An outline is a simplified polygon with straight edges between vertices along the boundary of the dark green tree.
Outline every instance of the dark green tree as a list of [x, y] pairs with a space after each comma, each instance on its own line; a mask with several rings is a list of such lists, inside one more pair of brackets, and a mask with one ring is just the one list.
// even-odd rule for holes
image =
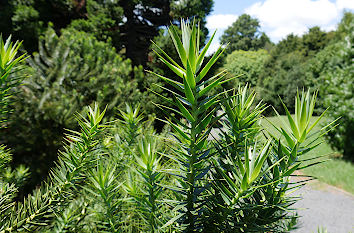
[[205, 18], [211, 11], [213, 4], [213, 0], [193, 1], [162, 0], [158, 1], [144, 0], [113, 0], [109, 1], [101, 0], [18, 0], [11, 1], [7, 0], [3, 0], [0, 9], [0, 31], [9, 34], [13, 34], [16, 39], [21, 39], [25, 41], [24, 45], [26, 50], [33, 52], [38, 50], [37, 46], [39, 37], [45, 30], [49, 22], [53, 22], [53, 27], [58, 34], [61, 29], [69, 27], [92, 34], [99, 40], [106, 41], [111, 38], [113, 44], [117, 51], [121, 51], [125, 53], [127, 58], [130, 58], [135, 65], [145, 65], [148, 60], [148, 54], [152, 39], [158, 35], [161, 27], [166, 26], [171, 22], [178, 23], [180, 18], [196, 18], [200, 20], [204, 35], [208, 34], [205, 25], [206, 21]]
[[38, 50], [38, 44], [39, 36], [44, 33], [49, 22], [53, 22], [53, 27], [58, 34], [60, 29], [68, 27], [72, 23], [74, 28], [92, 33], [100, 40], [105, 40], [109, 37], [112, 37], [118, 49], [119, 43], [119, 33], [118, 26], [123, 20], [122, 9], [118, 4], [116, 0], [112, 1], [96, 0], [9, 0], [5, 0], [1, 2], [0, 11], [0, 31], [7, 34], [13, 34], [15, 38], [24, 40], [24, 46], [27, 51], [33, 52]]
[[23, 44], [26, 49], [31, 52], [36, 50], [38, 42], [39, 35], [43, 32], [44, 28], [43, 22], [40, 18], [39, 12], [35, 9], [34, 4], [34, 0], [0, 0], [0, 32], [5, 36], [13, 35], [14, 38], [24, 40]]
[[[30, 75], [20, 87], [15, 90], [18, 94], [16, 96], [17, 101], [12, 116], [9, 120], [9, 126], [1, 132], [1, 139], [13, 149], [15, 164], [27, 164], [31, 169], [33, 176], [32, 185], [37, 184], [48, 170], [49, 165], [56, 159], [56, 152], [61, 145], [64, 129], [75, 129], [73, 114], [82, 110], [83, 106], [92, 105], [95, 101], [107, 107], [106, 121], [117, 114], [117, 109], [125, 106], [125, 102], [135, 104], [141, 101], [148, 102], [139, 90], [137, 79], [131, 80], [131, 73], [135, 73], [135, 77], [142, 77], [142, 69], [138, 67], [133, 67], [130, 60], [124, 59], [116, 53], [115, 49], [108, 43], [98, 41], [93, 35], [73, 30], [63, 30], [61, 36], [57, 36], [54, 30], [50, 28], [40, 40], [39, 47], [39, 53], [35, 53], [28, 61], [29, 66], [23, 71]], [[20, 134], [10, 132], [21, 132]]]
[[[126, 21], [121, 28], [122, 34], [122, 39], [126, 52], [126, 56], [132, 60], [136, 64], [146, 64], [149, 58], [148, 54], [150, 50], [151, 40], [158, 36], [166, 36], [166, 33], [160, 33], [161, 27], [169, 25], [172, 22], [178, 25], [181, 18], [196, 19], [200, 21], [200, 25], [204, 35], [204, 39], [208, 32], [206, 26], [206, 17], [211, 11], [213, 4], [213, 0], [191, 0], [187, 1], [165, 0], [156, 1], [140, 0], [121, 0], [119, 3], [123, 8]], [[165, 45], [159, 44], [163, 49]]]
[[354, 161], [354, 143], [352, 135], [354, 134], [354, 88], [353, 84], [354, 74], [354, 66], [352, 61], [354, 56], [354, 52], [353, 48], [354, 42], [354, 13], [346, 13], [338, 26], [337, 34], [339, 41], [329, 45], [313, 57], [308, 63], [308, 68], [307, 79], [312, 80], [314, 86], [320, 91], [322, 110], [328, 107], [328, 121], [338, 119], [339, 124], [335, 129], [328, 134], [328, 141], [331, 146], [342, 153], [345, 158]]
[[[269, 72], [267, 76], [263, 73], [260, 74], [260, 79], [258, 79], [258, 83], [257, 88], [260, 94], [260, 96], [264, 101], [273, 106], [281, 113], [285, 113], [282, 107], [280, 97], [285, 104], [294, 102], [294, 97], [298, 89], [303, 89], [306, 83], [305, 70], [305, 59], [301, 53], [296, 51], [282, 55], [282, 56], [276, 59], [274, 64], [271, 64], [271, 70], [269, 67], [270, 64], [268, 60], [266, 63], [264, 69]], [[290, 105], [289, 111], [292, 112], [294, 111], [294, 107]]]
[[304, 55], [307, 56], [311, 57], [319, 51], [323, 49], [331, 40], [334, 36], [334, 32], [327, 33], [323, 31], [318, 27], [317, 26], [309, 29], [308, 33], [303, 36], [302, 39], [302, 46], [304, 51]]
[[265, 33], [260, 31], [260, 25], [258, 19], [254, 18], [247, 14], [242, 14], [244, 15], [239, 16], [237, 20], [229, 27], [225, 31], [221, 38], [221, 43], [224, 44], [230, 43], [226, 51], [228, 54], [235, 50], [257, 50], [265, 47], [266, 44], [271, 42]]

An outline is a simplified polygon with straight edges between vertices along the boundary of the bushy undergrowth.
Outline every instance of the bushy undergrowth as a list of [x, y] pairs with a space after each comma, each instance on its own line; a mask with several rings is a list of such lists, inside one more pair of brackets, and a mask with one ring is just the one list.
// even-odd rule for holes
[[45, 182], [22, 201], [14, 200], [16, 187], [1, 176], [0, 205], [0, 232], [30, 231], [35, 232], [283, 232], [293, 225], [292, 206], [298, 198], [287, 193], [300, 187], [304, 183], [292, 183], [290, 177], [295, 171], [311, 165], [303, 165], [301, 156], [319, 145], [316, 135], [322, 135], [311, 131], [318, 121], [310, 125], [317, 95], [311, 96], [309, 92], [295, 96], [295, 116], [291, 116], [286, 106], [287, 121], [281, 126], [274, 126], [283, 136], [278, 138], [263, 130], [259, 122], [267, 106], [254, 100], [256, 95], [245, 86], [233, 91], [223, 91], [212, 95], [214, 89], [229, 81], [224, 79], [223, 72], [212, 77], [207, 74], [224, 50], [221, 46], [208, 62], [203, 60], [210, 45], [210, 40], [202, 50], [199, 43], [199, 26], [181, 21], [182, 36], [174, 25], [169, 28], [169, 33], [180, 58], [177, 62], [161, 49], [157, 48], [156, 53], [163, 63], [176, 75], [177, 79], [150, 72], [170, 86], [162, 88], [170, 93], [171, 98], [160, 96], [169, 106], [155, 103], [166, 115], [165, 121], [168, 127], [163, 133], [157, 134], [151, 126], [153, 119], [145, 121], [138, 108], [127, 106], [126, 111], [120, 111], [120, 120], [108, 122], [103, 121], [107, 108], [100, 110], [97, 104], [77, 114], [78, 131], [66, 131], [64, 148], [59, 152], [57, 161]]

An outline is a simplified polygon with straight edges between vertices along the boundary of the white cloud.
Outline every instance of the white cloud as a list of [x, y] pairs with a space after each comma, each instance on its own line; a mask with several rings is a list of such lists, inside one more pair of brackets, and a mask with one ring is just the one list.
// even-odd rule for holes
[[315, 26], [319, 26], [325, 30], [333, 30], [341, 15], [343, 9], [354, 9], [354, 0], [337, 0], [335, 3], [328, 0], [266, 0], [254, 4], [245, 10], [245, 13], [250, 14], [250, 15], [259, 19], [263, 30], [268, 34], [273, 41], [277, 41], [292, 33], [300, 35], [308, 31], [308, 28]]
[[[220, 46], [219, 39], [223, 33], [224, 30], [217, 30], [214, 38], [210, 45], [210, 46], [207, 52], [207, 55], [210, 55], [216, 51]], [[215, 29], [208, 28], [210, 34], [214, 32]]]
[[220, 47], [219, 40], [224, 30], [230, 26], [236, 21], [238, 17], [237, 15], [229, 14], [216, 14], [207, 17], [207, 22], [206, 26], [208, 29], [210, 34], [214, 32], [217, 28], [217, 31], [214, 39], [211, 44], [207, 53], [207, 55], [209, 55], [213, 53]]
[[215, 40], [211, 43], [209, 48], [206, 54], [208, 56], [212, 54], [217, 51], [217, 50], [220, 46], [220, 45], [217, 40], [213, 39]]
[[207, 22], [206, 26], [209, 30], [214, 29], [225, 29], [231, 25], [232, 25], [232, 23], [236, 21], [238, 16], [237, 15], [229, 14], [216, 14], [207, 17]]

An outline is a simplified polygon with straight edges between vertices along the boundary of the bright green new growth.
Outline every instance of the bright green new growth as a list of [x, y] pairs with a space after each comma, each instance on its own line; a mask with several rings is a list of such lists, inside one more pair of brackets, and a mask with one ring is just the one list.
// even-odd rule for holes
[[12, 41], [11, 40], [11, 36], [7, 39], [5, 43], [4, 42], [2, 38], [2, 36], [0, 36], [0, 65], [1, 79], [3, 79], [4, 75], [8, 75], [8, 74], [13, 67], [24, 59], [25, 55], [25, 54], [22, 55], [16, 58], [16, 55], [22, 43], [23, 42], [20, 42], [16, 41], [14, 45]]
[[[284, 137], [287, 143], [290, 148], [294, 148], [299, 146], [305, 142], [307, 138], [308, 139], [315, 137], [312, 141], [305, 146], [309, 150], [311, 150], [323, 142], [319, 142], [316, 140], [325, 134], [336, 126], [334, 121], [324, 127], [318, 132], [314, 132], [310, 134], [313, 128], [317, 125], [324, 115], [327, 110], [323, 112], [320, 116], [315, 122], [311, 123], [312, 116], [314, 111], [317, 94], [316, 91], [311, 98], [310, 91], [306, 93], [303, 91], [300, 97], [298, 92], [295, 101], [295, 112], [294, 117], [291, 115], [284, 103], [282, 103], [285, 110], [288, 121], [287, 123], [284, 121], [282, 119], [275, 109], [274, 109], [279, 118], [284, 125], [280, 127], [274, 126]], [[314, 146], [310, 146], [315, 142], [318, 142]]]
[[14, 68], [20, 63], [26, 59], [25, 54], [23, 54], [20, 56], [16, 57], [18, 51], [22, 43], [17, 41], [13, 44], [11, 40], [11, 36], [7, 39], [5, 44], [2, 37], [0, 34], [0, 121], [3, 121], [5, 116], [4, 115], [9, 111], [8, 107], [10, 94], [9, 95], [10, 88], [16, 86], [20, 83], [21, 79], [15, 76], [10, 78], [11, 72], [14, 72]]
[[[133, 197], [135, 203], [145, 223], [148, 227], [144, 230], [151, 232], [160, 232], [160, 227], [163, 226], [161, 217], [163, 216], [160, 209], [162, 204], [159, 200], [163, 190], [161, 186], [163, 175], [160, 170], [160, 161], [161, 157], [158, 156], [156, 146], [156, 140], [151, 136], [144, 136], [138, 143], [138, 153], [135, 154], [135, 159], [136, 171], [134, 166], [132, 167], [131, 176], [137, 176], [136, 180], [131, 182], [125, 186], [129, 195]], [[141, 182], [138, 184], [135, 182]]]
[[126, 140], [127, 138], [127, 145], [129, 146], [136, 142], [136, 139], [137, 135], [141, 134], [143, 129], [141, 123], [143, 119], [143, 117], [141, 113], [139, 113], [140, 107], [140, 105], [133, 109], [130, 105], [126, 104], [126, 110], [125, 112], [121, 110], [120, 111], [120, 115], [123, 120], [121, 121], [122, 125], [120, 126], [123, 128], [125, 135]]
[[[320, 117], [314, 123], [310, 124], [311, 119], [314, 110], [317, 92], [311, 98], [310, 91], [305, 92], [303, 91], [300, 100], [299, 93], [297, 95], [295, 101], [295, 114], [293, 118], [284, 103], [282, 103], [285, 110], [288, 121], [290, 128], [284, 124], [285, 128], [281, 127], [282, 133], [291, 147], [294, 146], [293, 142], [303, 143], [306, 138], [307, 138], [309, 133], [313, 128], [321, 119], [324, 115], [326, 111], [322, 113]], [[277, 113], [278, 117], [280, 115]]]

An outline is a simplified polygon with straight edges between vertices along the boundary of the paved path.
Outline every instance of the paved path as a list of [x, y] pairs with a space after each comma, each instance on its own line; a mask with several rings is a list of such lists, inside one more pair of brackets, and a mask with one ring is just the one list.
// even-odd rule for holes
[[304, 198], [293, 205], [297, 208], [302, 208], [297, 212], [301, 216], [299, 220], [299, 229], [292, 231], [292, 233], [317, 233], [317, 228], [320, 226], [326, 228], [328, 233], [347, 233], [351, 232], [354, 233], [354, 196], [344, 191], [329, 185], [321, 183], [317, 181], [312, 181], [296, 193], [299, 194]]

